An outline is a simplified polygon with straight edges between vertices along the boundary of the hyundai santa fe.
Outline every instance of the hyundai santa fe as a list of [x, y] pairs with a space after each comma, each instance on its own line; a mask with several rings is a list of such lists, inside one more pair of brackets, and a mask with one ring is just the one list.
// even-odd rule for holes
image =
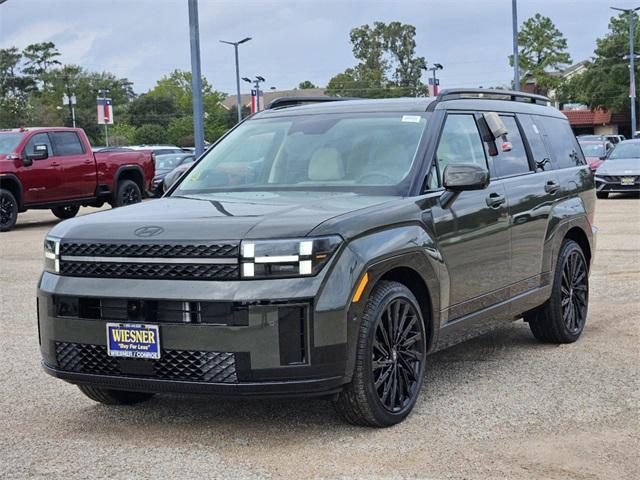
[[283, 99], [238, 125], [202, 156], [161, 199], [65, 221], [54, 227], [45, 238], [45, 267], [38, 288], [39, 336], [45, 372], [78, 386], [90, 399], [107, 404], [134, 404], [164, 391], [243, 396], [321, 396], [332, 400], [347, 422], [380, 428], [401, 422], [413, 409], [423, 384], [429, 353], [480, 334], [505, 323], [524, 318], [538, 341], [567, 344], [578, 339], [586, 323], [589, 291], [588, 275], [594, 252], [594, 179], [566, 119], [545, 97], [508, 91], [446, 90], [435, 98], [315, 101]]

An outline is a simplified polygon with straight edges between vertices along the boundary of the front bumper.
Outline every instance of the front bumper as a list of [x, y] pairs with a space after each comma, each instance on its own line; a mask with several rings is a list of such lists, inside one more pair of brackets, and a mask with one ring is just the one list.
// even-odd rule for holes
[[596, 191], [600, 193], [617, 193], [636, 192], [640, 192], [640, 176], [635, 177], [634, 183], [630, 184], [623, 184], [619, 178], [614, 176], [596, 176], [595, 179], [596, 187]]
[[[347, 367], [347, 307], [328, 300], [322, 296], [323, 277], [253, 281], [186, 281], [67, 277], [43, 273], [38, 292], [38, 326], [43, 365], [46, 372], [71, 383], [96, 385], [109, 388], [139, 391], [201, 393], [221, 395], [325, 395], [334, 393], [350, 380]], [[118, 359], [106, 355], [106, 322], [150, 323], [159, 325], [162, 352], [161, 361]], [[175, 316], [172, 310], [177, 303], [199, 311], [214, 312], [212, 317]], [[222, 375], [215, 375], [219, 356], [223, 356], [229, 369]], [[148, 310], [151, 304], [156, 310], [142, 317], [133, 314], [132, 305], [136, 306], [136, 312]]]

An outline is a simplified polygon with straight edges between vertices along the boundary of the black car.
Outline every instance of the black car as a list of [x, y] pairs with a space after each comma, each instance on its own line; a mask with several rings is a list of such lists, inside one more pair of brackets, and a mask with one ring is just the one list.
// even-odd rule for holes
[[151, 193], [155, 196], [161, 196], [164, 190], [163, 185], [165, 177], [176, 168], [183, 165], [189, 165], [195, 161], [195, 155], [186, 153], [171, 153], [169, 154], [161, 154], [155, 156], [155, 175], [152, 182]]
[[349, 423], [381, 427], [398, 423], [411, 412], [422, 386], [429, 353], [523, 317], [536, 338], [546, 343], [575, 342], [585, 327], [589, 290], [588, 275], [594, 252], [594, 181], [566, 118], [543, 97], [515, 92], [484, 90], [445, 90], [436, 98], [330, 101], [300, 106], [274, 101], [270, 108], [243, 121], [216, 144], [159, 200], [66, 221], [55, 226], [45, 238], [45, 268], [38, 289], [39, 332], [45, 372], [77, 385], [91, 399], [108, 404], [130, 404], [146, 400], [157, 392], [189, 392], [222, 395], [314, 395], [332, 399]]
[[635, 193], [636, 195], [640, 193], [640, 140], [626, 140], [617, 144], [604, 161], [595, 172], [595, 178], [597, 193], [597, 198], [607, 199], [610, 193]]

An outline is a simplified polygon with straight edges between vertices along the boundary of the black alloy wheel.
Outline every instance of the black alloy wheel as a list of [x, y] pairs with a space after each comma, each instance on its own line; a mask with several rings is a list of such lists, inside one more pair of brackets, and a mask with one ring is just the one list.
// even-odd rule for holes
[[16, 223], [18, 211], [18, 204], [13, 194], [9, 191], [4, 189], [0, 189], [0, 232], [9, 231]]
[[588, 302], [588, 286], [587, 279], [588, 273], [583, 256], [577, 251], [572, 251], [566, 259], [563, 269], [561, 285], [561, 299], [562, 317], [569, 332], [573, 334], [580, 332], [583, 328], [586, 321], [587, 308]]
[[79, 211], [80, 205], [69, 205], [65, 206], [56, 207], [52, 208], [52, 213], [57, 217], [61, 219], [67, 219], [75, 217]]
[[576, 341], [582, 333], [586, 324], [588, 308], [589, 292], [589, 285], [588, 281], [589, 267], [583, 251], [579, 245], [573, 240], [565, 240], [561, 247], [556, 264], [551, 295], [548, 301], [540, 307], [524, 314], [524, 320], [528, 322], [533, 335], [540, 341], [550, 343], [571, 343]]
[[415, 395], [417, 388], [421, 382], [419, 377], [423, 369], [424, 345], [422, 330], [418, 325], [420, 320], [414, 307], [407, 299], [399, 298], [392, 301], [384, 310], [377, 322], [373, 344], [372, 359], [372, 370], [375, 388], [381, 403], [388, 411], [395, 413], [400, 412], [408, 406]]
[[142, 196], [140, 188], [133, 180], [122, 180], [118, 185], [115, 201], [112, 205], [114, 207], [119, 207], [138, 203], [142, 200]]
[[423, 315], [420, 305], [413, 293], [402, 283], [390, 281], [379, 281], [370, 294], [359, 319], [360, 324], [356, 345], [356, 361], [351, 381], [339, 394], [335, 402], [336, 408], [345, 420], [355, 425], [375, 427], [385, 427], [394, 425], [405, 419], [415, 406], [423, 381], [426, 361], [427, 337]]

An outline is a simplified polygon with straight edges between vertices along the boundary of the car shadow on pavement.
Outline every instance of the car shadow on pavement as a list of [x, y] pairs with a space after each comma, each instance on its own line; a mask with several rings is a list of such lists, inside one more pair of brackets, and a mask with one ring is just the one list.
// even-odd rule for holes
[[20, 223], [19, 219], [12, 229], [12, 231], [21, 230], [25, 230], [35, 228], [47, 227], [51, 227], [63, 220], [56, 219], [49, 219], [51, 220], [33, 221], [29, 221]]
[[[165, 435], [168, 429], [174, 431], [176, 436], [187, 429], [192, 436], [196, 432], [203, 434], [210, 432], [231, 432], [240, 438], [260, 436], [269, 441], [273, 441], [271, 437], [277, 431], [281, 442], [295, 441], [296, 435], [315, 430], [319, 435], [326, 431], [347, 432], [362, 430], [344, 423], [334, 410], [330, 402], [323, 399], [311, 398], [247, 399], [175, 394], [162, 394], [145, 403], [130, 407], [109, 407], [101, 405], [93, 405], [74, 412], [74, 421], [78, 421], [78, 432], [96, 435], [110, 435], [105, 430], [107, 425], [115, 423], [140, 432], [144, 430], [153, 437], [154, 432], [159, 430]], [[513, 324], [431, 355], [427, 360], [427, 372], [422, 394], [424, 402], [428, 405], [437, 389], [431, 382], [463, 382], [474, 374], [479, 362], [492, 362], [491, 369], [510, 369], [510, 357], [528, 355], [528, 350], [541, 347], [521, 323]], [[122, 438], [126, 438], [127, 432], [121, 431]], [[287, 431], [286, 440], [280, 434]], [[71, 427], [66, 419], [65, 428]], [[496, 365], [499, 359], [503, 365]]]

